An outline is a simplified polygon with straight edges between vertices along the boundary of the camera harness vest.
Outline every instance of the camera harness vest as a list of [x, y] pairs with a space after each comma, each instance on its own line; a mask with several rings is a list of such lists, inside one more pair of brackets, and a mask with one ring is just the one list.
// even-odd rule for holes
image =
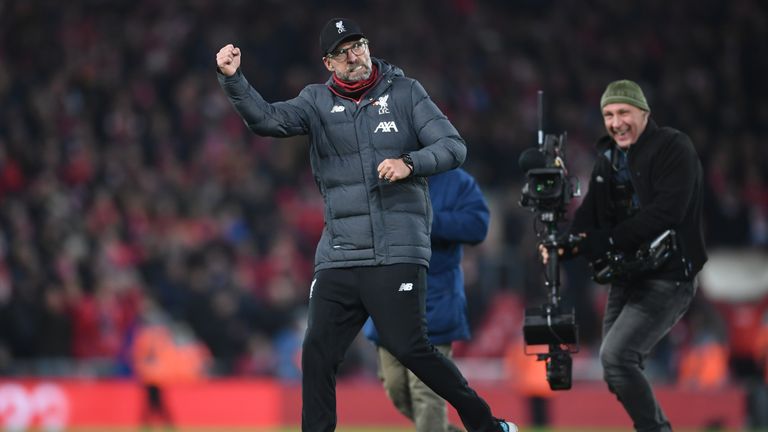
[[636, 213], [640, 206], [640, 202], [632, 184], [628, 164], [628, 160], [627, 151], [621, 149], [615, 146], [605, 151], [605, 156], [611, 161], [612, 173], [610, 188], [611, 205], [613, 220], [615, 224], [627, 219]]
[[[630, 261], [626, 261], [623, 254], [613, 255], [607, 259], [600, 260], [590, 265], [600, 267], [594, 269], [595, 274], [593, 278], [600, 283], [607, 283], [617, 279], [628, 278], [633, 272], [640, 273], [658, 268], [663, 265], [672, 254], [676, 253], [678, 246], [674, 230], [668, 230], [652, 242], [647, 248], [639, 250]], [[614, 146], [603, 153], [610, 160], [612, 170], [609, 189], [610, 199], [609, 211], [613, 223], [617, 224], [633, 216], [640, 209], [640, 202], [631, 180], [631, 176], [628, 164], [628, 155], [626, 151]], [[685, 274], [688, 277], [690, 265], [682, 256]]]

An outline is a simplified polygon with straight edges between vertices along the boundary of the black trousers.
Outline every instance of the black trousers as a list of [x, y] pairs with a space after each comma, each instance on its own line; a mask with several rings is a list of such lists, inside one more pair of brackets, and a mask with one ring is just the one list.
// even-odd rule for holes
[[432, 346], [427, 339], [425, 313], [426, 283], [426, 268], [415, 264], [397, 264], [388, 266], [330, 269], [318, 271], [312, 283], [309, 305], [308, 326], [303, 344], [302, 363], [302, 432], [329, 432], [335, 430], [337, 419], [336, 414], [335, 375], [347, 349], [370, 314], [380, 336], [381, 345], [389, 351], [405, 366], [456, 409], [468, 432], [494, 432], [500, 430], [486, 402], [472, 390], [458, 369]]

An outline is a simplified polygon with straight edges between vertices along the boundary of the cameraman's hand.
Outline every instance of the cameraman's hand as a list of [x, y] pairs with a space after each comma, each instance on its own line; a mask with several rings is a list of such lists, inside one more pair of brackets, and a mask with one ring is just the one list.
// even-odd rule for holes
[[[558, 257], [565, 259], [569, 259], [579, 254], [581, 241], [585, 236], [584, 232], [577, 236], [569, 235], [558, 241], [560, 242], [558, 243], [564, 245], [564, 247], [558, 247]], [[539, 244], [539, 250], [543, 264], [547, 264], [549, 260], [549, 251], [543, 244]]]
[[[539, 243], [539, 251], [542, 259], [542, 263], [546, 265], [548, 263], [549, 259], [549, 252], [547, 248], [543, 245]], [[558, 256], [561, 257], [564, 255], [565, 251], [563, 248], [558, 248]]]

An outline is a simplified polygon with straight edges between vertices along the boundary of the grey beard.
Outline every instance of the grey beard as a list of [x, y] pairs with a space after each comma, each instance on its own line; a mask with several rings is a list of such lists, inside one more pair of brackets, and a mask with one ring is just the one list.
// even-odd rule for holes
[[367, 65], [363, 65], [362, 67], [366, 68], [366, 69], [363, 75], [362, 75], [358, 78], [350, 78], [350, 72], [345, 72], [343, 76], [339, 74], [339, 78], [344, 81], [350, 82], [354, 82], [363, 81], [369, 79], [372, 73], [372, 67], [368, 67]]

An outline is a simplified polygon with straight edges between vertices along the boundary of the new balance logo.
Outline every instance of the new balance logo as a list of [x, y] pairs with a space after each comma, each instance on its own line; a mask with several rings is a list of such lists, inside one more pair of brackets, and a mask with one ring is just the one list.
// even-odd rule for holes
[[413, 289], [413, 283], [401, 283], [401, 284], [398, 290], [399, 292], [406, 291], [412, 291]]
[[336, 105], [332, 107], [331, 113], [335, 113], [342, 112], [346, 109], [345, 108], [344, 106]]
[[387, 122], [380, 122], [374, 131], [374, 133], [379, 133], [377, 132], [382, 131], [383, 133], [387, 133], [392, 131], [397, 132], [398, 132], [397, 126], [396, 125], [394, 121], [389, 121]]

